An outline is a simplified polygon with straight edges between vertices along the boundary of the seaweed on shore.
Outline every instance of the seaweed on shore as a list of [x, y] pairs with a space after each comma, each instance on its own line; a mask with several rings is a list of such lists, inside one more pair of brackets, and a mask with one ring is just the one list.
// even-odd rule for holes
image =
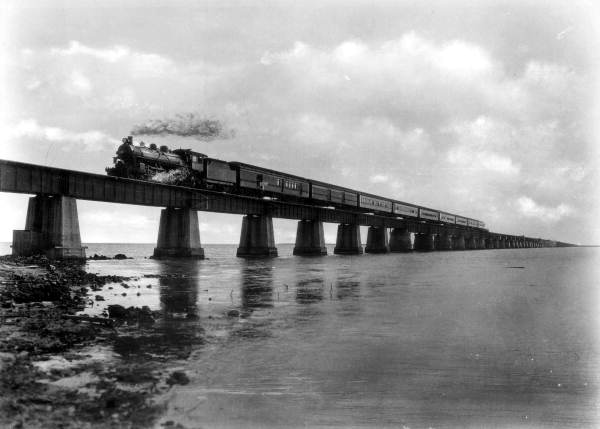
[[[160, 334], [149, 331], [158, 315], [145, 308], [140, 309], [133, 307], [126, 309], [124, 319], [115, 316], [103, 318], [76, 315], [90, 299], [89, 290], [98, 290], [108, 283], [122, 282], [131, 278], [116, 276], [101, 276], [86, 272], [82, 263], [51, 261], [44, 257], [15, 258], [3, 256], [0, 260], [0, 427], [22, 428], [139, 427], [150, 427], [164, 409], [154, 400], [158, 390], [170, 388], [174, 378], [157, 370], [156, 362], [148, 352], [170, 352], [170, 343], [160, 347], [155, 346], [169, 338], [177, 339], [171, 331]], [[103, 347], [119, 353], [120, 349], [127, 355], [142, 353], [149, 355], [147, 360], [118, 359], [110, 364], [102, 362], [89, 363], [82, 354], [86, 347]], [[44, 362], [66, 362], [64, 368], [42, 370]], [[191, 348], [186, 344], [174, 357], [185, 357]], [[75, 380], [85, 380], [81, 385], [73, 384]], [[126, 345], [134, 345], [126, 351]], [[180, 376], [176, 382], [186, 379]]]

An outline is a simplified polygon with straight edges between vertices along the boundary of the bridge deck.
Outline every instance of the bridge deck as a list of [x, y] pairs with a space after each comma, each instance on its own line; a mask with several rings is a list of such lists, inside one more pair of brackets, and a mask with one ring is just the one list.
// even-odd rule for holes
[[0, 160], [0, 191], [5, 192], [33, 194], [62, 195], [84, 200], [100, 201], [104, 202], [162, 207], [190, 208], [195, 210], [235, 214], [269, 214], [274, 217], [299, 220], [306, 219], [317, 219], [325, 222], [340, 223], [356, 223], [369, 226], [404, 227], [411, 221], [372, 215], [344, 210], [335, 210], [307, 205], [263, 199], [163, 184], [62, 169], [4, 160]]
[[243, 196], [122, 178], [5, 160], [0, 160], [0, 192], [69, 196], [77, 199], [126, 204], [181, 208], [190, 208], [195, 210], [235, 214], [268, 214], [273, 217], [299, 220], [310, 219], [333, 223], [351, 223], [366, 226], [382, 226], [392, 228], [408, 228], [411, 232], [440, 233], [470, 232], [487, 236], [514, 237], [502, 234], [489, 233], [456, 225], [441, 225], [406, 219], [366, 214], [359, 211], [332, 209], [322, 207]]

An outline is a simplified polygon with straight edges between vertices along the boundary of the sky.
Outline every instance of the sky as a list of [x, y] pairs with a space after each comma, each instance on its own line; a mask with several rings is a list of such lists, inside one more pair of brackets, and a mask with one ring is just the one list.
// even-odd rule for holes
[[[600, 59], [599, 8], [590, 1], [351, 1], [40, 1], [6, 1], [0, 7], [0, 130], [2, 134], [0, 158], [103, 174], [121, 138], [137, 125], [152, 120], [191, 114], [223, 122], [233, 132], [212, 142], [177, 136], [139, 137], [148, 142], [193, 149], [219, 159], [246, 162], [482, 220], [491, 231], [585, 244], [600, 244], [599, 204]], [[83, 242], [156, 242], [160, 209], [77, 201]], [[200, 212], [201, 240], [205, 243], [237, 243], [242, 217]], [[12, 241], [12, 230], [24, 228], [28, 196], [0, 193], [0, 241]], [[275, 219], [276, 242], [294, 242], [296, 222]], [[335, 225], [325, 225], [326, 242], [335, 242]]]

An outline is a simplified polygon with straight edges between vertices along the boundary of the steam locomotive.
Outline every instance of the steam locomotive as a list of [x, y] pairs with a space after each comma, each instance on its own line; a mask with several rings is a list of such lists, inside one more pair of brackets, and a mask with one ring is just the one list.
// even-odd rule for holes
[[485, 224], [480, 221], [366, 193], [318, 181], [239, 162], [229, 162], [209, 157], [204, 154], [187, 149], [170, 150], [167, 146], [146, 145], [142, 142], [134, 146], [133, 137], [124, 137], [113, 159], [114, 166], [106, 169], [108, 175], [141, 180], [156, 181], [177, 185], [287, 201], [302, 202], [310, 201], [315, 204], [342, 209], [350, 207], [366, 212], [438, 223], [454, 224], [472, 228], [485, 229]]

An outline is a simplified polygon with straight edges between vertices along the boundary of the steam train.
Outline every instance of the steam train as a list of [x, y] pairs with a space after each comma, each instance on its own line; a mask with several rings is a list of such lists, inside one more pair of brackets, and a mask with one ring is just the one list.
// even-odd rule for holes
[[481, 221], [443, 212], [342, 187], [240, 162], [229, 162], [209, 157], [204, 154], [187, 149], [170, 150], [167, 146], [146, 145], [142, 142], [134, 146], [133, 137], [124, 137], [113, 159], [114, 166], [106, 169], [108, 175], [133, 179], [153, 181], [251, 196], [297, 202], [310, 201], [314, 204], [342, 209], [350, 207], [364, 212], [445, 224], [454, 224], [470, 228], [485, 229], [485, 224]]

